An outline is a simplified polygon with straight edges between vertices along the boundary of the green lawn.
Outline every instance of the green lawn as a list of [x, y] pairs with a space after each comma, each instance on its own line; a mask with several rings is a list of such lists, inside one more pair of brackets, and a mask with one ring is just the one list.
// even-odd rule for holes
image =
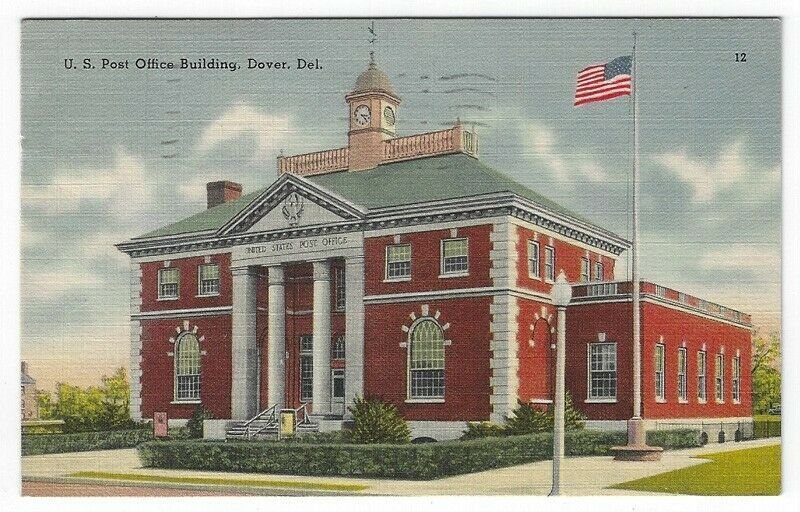
[[781, 416], [779, 415], [754, 415], [753, 417], [754, 421], [771, 422], [780, 422], [781, 420]]
[[780, 493], [781, 455], [781, 445], [770, 446], [704, 455], [697, 458], [710, 459], [712, 462], [673, 471], [612, 486], [612, 488], [680, 494], [697, 495], [776, 495]]

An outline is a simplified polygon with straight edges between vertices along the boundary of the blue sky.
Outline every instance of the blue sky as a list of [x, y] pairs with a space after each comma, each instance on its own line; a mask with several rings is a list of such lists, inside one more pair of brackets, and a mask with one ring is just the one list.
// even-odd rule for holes
[[[113, 244], [204, 209], [206, 181], [225, 179], [241, 182], [247, 192], [275, 179], [275, 156], [343, 146], [346, 142], [347, 114], [344, 97], [368, 61], [367, 20], [230, 21], [25, 21], [22, 26], [22, 355], [46, 389], [57, 379], [88, 384], [128, 361], [128, 260]], [[643, 277], [753, 314], [756, 328], [778, 331], [780, 320], [781, 153], [780, 142], [780, 21], [772, 20], [376, 20], [378, 65], [389, 75], [402, 102], [397, 118], [400, 135], [443, 128], [457, 119], [475, 124], [480, 135], [482, 160], [571, 209], [624, 236], [630, 237], [631, 103], [625, 98], [575, 109], [572, 105], [577, 70], [630, 53], [633, 29], [639, 33], [638, 72], [642, 178], [641, 257]], [[248, 57], [279, 60], [320, 59], [320, 71], [88, 71], [63, 69], [64, 58], [155, 59], [214, 58], [245, 64]], [[736, 52], [747, 52], [747, 63], [735, 63]]]

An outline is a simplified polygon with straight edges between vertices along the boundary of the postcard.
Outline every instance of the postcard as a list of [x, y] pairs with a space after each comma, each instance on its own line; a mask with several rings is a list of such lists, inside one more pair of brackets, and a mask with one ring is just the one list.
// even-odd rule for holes
[[106, 19], [26, 19], [21, 22], [22, 167], [21, 330], [22, 495], [30, 496], [652, 495], [776, 495], [781, 490], [781, 20], [776, 18], [507, 18]]

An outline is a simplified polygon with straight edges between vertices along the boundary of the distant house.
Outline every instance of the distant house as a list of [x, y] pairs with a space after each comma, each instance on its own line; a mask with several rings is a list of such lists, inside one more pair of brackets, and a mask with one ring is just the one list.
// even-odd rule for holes
[[28, 372], [28, 363], [22, 360], [21, 365], [21, 416], [22, 420], [37, 420], [39, 417], [38, 405], [36, 397], [36, 380], [31, 377]]

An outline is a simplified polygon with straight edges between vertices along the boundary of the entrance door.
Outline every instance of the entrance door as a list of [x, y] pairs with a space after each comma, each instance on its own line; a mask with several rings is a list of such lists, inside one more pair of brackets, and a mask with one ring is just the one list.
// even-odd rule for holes
[[299, 356], [300, 364], [300, 369], [299, 373], [300, 379], [299, 386], [300, 394], [299, 398], [301, 403], [307, 403], [312, 401], [313, 397], [313, 337], [310, 335], [302, 335], [300, 338]]
[[331, 369], [331, 390], [332, 394], [331, 401], [331, 410], [333, 414], [344, 414], [345, 412], [344, 408], [345, 386], [345, 373], [344, 369]]

